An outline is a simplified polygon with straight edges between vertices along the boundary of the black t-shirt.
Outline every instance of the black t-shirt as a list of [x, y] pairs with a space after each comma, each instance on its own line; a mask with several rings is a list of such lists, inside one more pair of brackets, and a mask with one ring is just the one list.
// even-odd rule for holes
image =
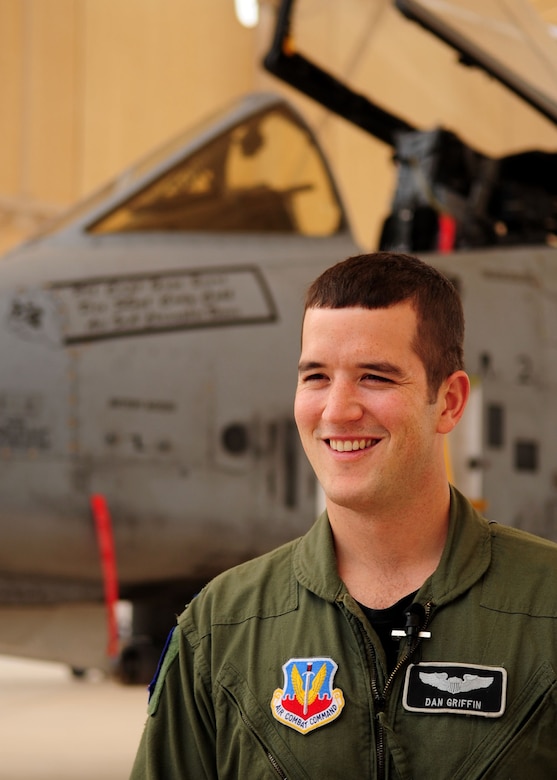
[[413, 602], [415, 598], [417, 591], [404, 597], [394, 604], [385, 609], [373, 609], [358, 603], [377, 634], [385, 651], [387, 658], [387, 664], [389, 672], [393, 670], [397, 662], [399, 646], [399, 641], [404, 641], [392, 637], [390, 632], [394, 629], [404, 629], [406, 622], [406, 618], [404, 613]]

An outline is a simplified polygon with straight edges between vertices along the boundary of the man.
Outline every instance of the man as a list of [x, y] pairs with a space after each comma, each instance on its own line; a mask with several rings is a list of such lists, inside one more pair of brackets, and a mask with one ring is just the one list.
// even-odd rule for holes
[[403, 780], [546, 779], [557, 777], [557, 546], [513, 529], [486, 522], [447, 481], [443, 441], [462, 416], [470, 388], [462, 359], [463, 315], [457, 292], [444, 276], [415, 258], [399, 254], [379, 253], [349, 258], [323, 273], [312, 285], [306, 299], [295, 413], [302, 444], [326, 495], [326, 511], [303, 538], [215, 578], [186, 609], [174, 630], [150, 699], [149, 715], [132, 775], [132, 779], [286, 778], [290, 780], [392, 778]]

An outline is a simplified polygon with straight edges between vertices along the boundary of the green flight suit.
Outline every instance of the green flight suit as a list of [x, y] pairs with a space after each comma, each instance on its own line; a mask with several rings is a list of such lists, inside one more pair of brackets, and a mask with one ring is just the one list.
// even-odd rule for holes
[[385, 653], [369, 623], [337, 575], [330, 525], [325, 513], [304, 537], [215, 578], [179, 617], [150, 701], [148, 718], [131, 779], [236, 780], [366, 780], [371, 777], [404, 780], [554, 780], [557, 776], [557, 545], [504, 526], [487, 523], [456, 490], [452, 489], [449, 533], [439, 567], [417, 592], [416, 601], [424, 606], [431, 637], [400, 641], [398, 665], [390, 676], [385, 672]]

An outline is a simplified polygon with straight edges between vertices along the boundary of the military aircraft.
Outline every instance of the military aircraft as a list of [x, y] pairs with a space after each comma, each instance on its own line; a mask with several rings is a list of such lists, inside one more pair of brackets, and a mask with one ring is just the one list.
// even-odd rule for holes
[[[314, 521], [317, 487], [297, 439], [291, 408], [304, 288], [324, 267], [358, 250], [334, 178], [313, 133], [287, 100], [271, 94], [250, 95], [135, 165], [30, 242], [10, 252], [0, 262], [0, 359], [0, 496], [0, 588], [1, 652], [63, 661], [77, 670], [95, 667], [117, 672], [125, 682], [144, 682], [149, 676], [174, 615], [212, 575], [303, 532]], [[493, 158], [469, 146], [450, 130], [417, 128], [360, 94], [298, 52], [293, 45], [294, 2], [285, 0], [279, 9], [274, 40], [264, 63], [271, 72], [394, 148], [400, 181], [380, 245], [422, 253], [458, 282], [468, 318], [467, 365], [474, 378], [474, 393], [466, 422], [448, 450], [447, 463], [455, 481], [495, 519], [557, 537], [557, 454], [552, 433], [556, 419], [557, 278], [554, 250], [547, 246], [555, 228], [555, 157], [547, 151]], [[519, 71], [494, 55], [518, 29], [525, 47], [534, 39], [542, 72], [553, 55], [545, 34], [528, 15], [499, 24], [503, 42], [488, 49], [492, 72], [553, 122], [557, 116], [556, 80], [542, 78], [534, 66]], [[401, 0], [391, 12], [410, 14], [461, 49], [466, 61], [485, 52], [458, 3]], [[121, 636], [116, 606], [123, 601], [134, 607], [129, 636]]]
[[1, 650], [64, 660], [76, 668], [105, 666], [104, 598], [132, 601], [134, 647], [124, 654], [123, 677], [143, 680], [141, 656], [149, 667], [175, 615], [198, 588], [219, 571], [304, 531], [315, 515], [315, 486], [297, 440], [292, 409], [303, 290], [321, 268], [356, 250], [336, 187], [316, 140], [299, 115], [281, 97], [254, 94], [131, 168], [40, 236], [3, 257], [0, 272], [0, 352], [3, 368], [0, 384], [0, 522], [3, 530], [0, 554]]

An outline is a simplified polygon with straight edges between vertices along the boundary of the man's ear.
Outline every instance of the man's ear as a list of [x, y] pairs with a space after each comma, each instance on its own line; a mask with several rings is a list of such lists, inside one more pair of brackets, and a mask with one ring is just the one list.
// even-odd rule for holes
[[437, 431], [444, 434], [453, 430], [461, 418], [470, 394], [470, 381], [468, 376], [464, 371], [460, 370], [450, 375], [443, 383], [439, 391], [440, 414]]

